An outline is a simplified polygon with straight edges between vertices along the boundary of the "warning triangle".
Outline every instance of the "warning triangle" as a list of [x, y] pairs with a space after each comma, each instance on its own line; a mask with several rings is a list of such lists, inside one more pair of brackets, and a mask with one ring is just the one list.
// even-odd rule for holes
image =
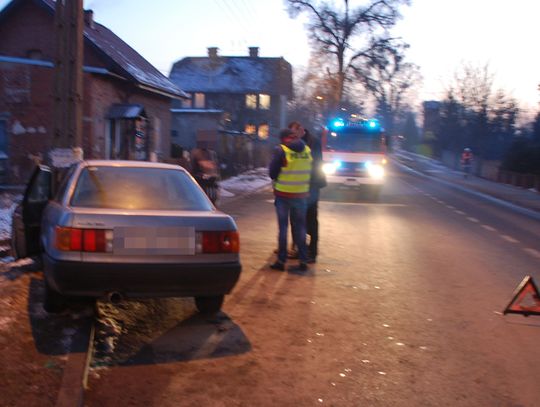
[[540, 315], [540, 294], [531, 276], [526, 276], [515, 290], [512, 299], [504, 310], [503, 314], [513, 313], [516, 314], [521, 314], [525, 316], [534, 315]]

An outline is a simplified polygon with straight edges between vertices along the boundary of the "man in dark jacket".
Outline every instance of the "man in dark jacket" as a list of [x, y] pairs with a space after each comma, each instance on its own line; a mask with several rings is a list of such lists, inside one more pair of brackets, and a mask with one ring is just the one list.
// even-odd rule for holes
[[288, 269], [294, 271], [307, 271], [306, 224], [307, 198], [309, 194], [309, 185], [311, 173], [311, 164], [312, 160], [310, 149], [298, 135], [290, 129], [281, 130], [280, 137], [281, 144], [274, 151], [269, 167], [269, 176], [274, 182], [275, 204], [279, 230], [278, 239], [278, 260], [269, 267], [278, 270], [284, 270], [287, 257], [287, 232], [290, 216], [295, 226], [292, 236], [298, 245], [299, 265]]
[[[298, 121], [294, 121], [289, 124], [288, 128], [295, 132], [311, 149], [312, 159], [312, 169], [310, 181], [309, 195], [307, 199], [306, 228], [306, 232], [310, 237], [308, 251], [308, 263], [315, 263], [318, 252], [318, 202], [320, 194], [320, 189], [327, 185], [326, 177], [322, 169], [322, 147], [319, 139], [304, 128]], [[295, 226], [291, 219], [291, 228], [294, 233]], [[292, 253], [292, 257], [295, 257], [295, 252], [293, 247]]]

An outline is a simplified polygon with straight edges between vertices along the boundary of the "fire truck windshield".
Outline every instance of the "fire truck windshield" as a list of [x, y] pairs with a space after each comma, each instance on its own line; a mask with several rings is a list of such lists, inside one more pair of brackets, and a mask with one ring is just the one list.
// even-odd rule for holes
[[337, 131], [329, 131], [326, 138], [326, 150], [333, 151], [356, 152], [362, 152], [375, 153], [384, 152], [385, 147], [382, 133], [379, 131], [367, 131], [356, 128], [344, 128]]

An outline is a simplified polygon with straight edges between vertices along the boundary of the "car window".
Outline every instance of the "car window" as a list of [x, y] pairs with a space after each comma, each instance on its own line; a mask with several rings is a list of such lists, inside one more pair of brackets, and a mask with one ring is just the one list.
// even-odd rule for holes
[[84, 168], [79, 177], [71, 201], [71, 206], [82, 207], [121, 209], [162, 210], [212, 210], [213, 208], [207, 197], [189, 175], [182, 171], [172, 169], [150, 168], [93, 166]]
[[29, 189], [27, 197], [27, 201], [31, 203], [40, 202], [44, 202], [48, 201], [50, 192], [51, 172], [47, 171], [40, 170]]
[[69, 182], [77, 166], [78, 165], [74, 164], [63, 174], [61, 176], [61, 180], [58, 188], [55, 194], [54, 199], [55, 201], [60, 202], [63, 198], [67, 188], [70, 184]]

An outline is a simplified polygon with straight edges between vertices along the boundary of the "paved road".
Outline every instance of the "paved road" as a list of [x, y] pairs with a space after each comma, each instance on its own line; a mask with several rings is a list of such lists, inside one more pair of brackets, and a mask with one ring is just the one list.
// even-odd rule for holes
[[399, 171], [396, 166], [379, 202], [369, 202], [346, 190], [325, 191], [320, 203], [321, 245], [319, 262], [304, 275], [268, 270], [277, 234], [271, 194], [264, 192], [226, 204], [223, 209], [234, 215], [240, 228], [244, 271], [237, 287], [226, 300], [224, 311], [218, 318], [207, 320], [196, 315], [191, 301], [164, 303], [159, 311], [134, 317], [132, 309], [129, 319], [143, 325], [150, 319], [158, 324], [152, 332], [137, 333], [137, 323], [132, 323], [117, 340], [126, 357], [91, 373], [86, 406], [120, 405], [149, 406], [314, 406], [533, 406], [538, 405], [540, 368], [540, 322], [537, 317], [505, 316], [500, 315], [515, 287], [526, 274], [540, 282], [540, 223], [436, 182]]

